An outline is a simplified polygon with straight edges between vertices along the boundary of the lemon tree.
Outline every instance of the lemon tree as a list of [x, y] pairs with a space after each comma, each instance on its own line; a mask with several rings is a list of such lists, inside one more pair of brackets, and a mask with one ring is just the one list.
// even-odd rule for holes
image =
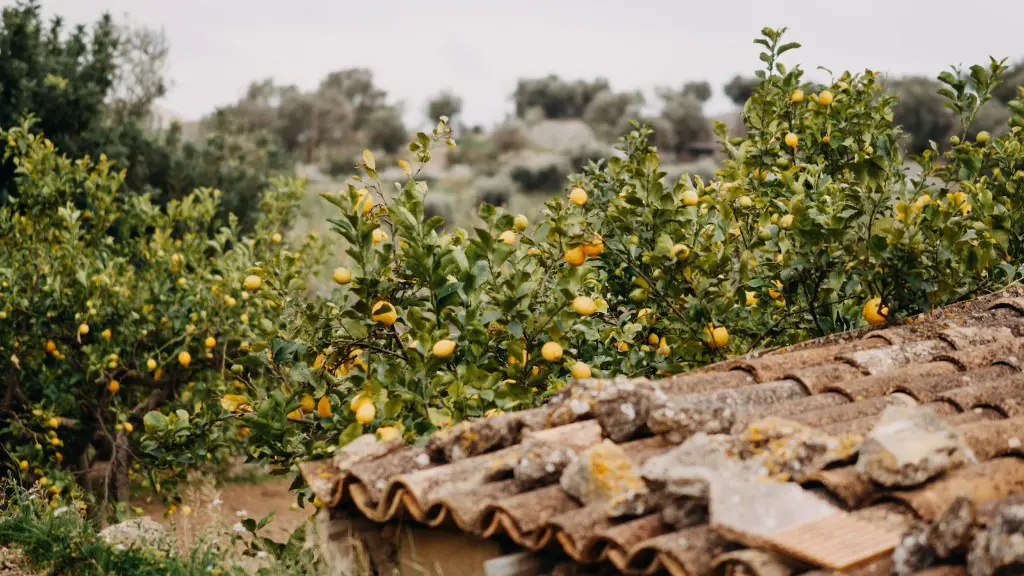
[[[215, 465], [238, 449], [236, 427], [219, 427], [202, 437], [188, 434], [194, 423], [227, 415], [218, 404], [221, 395], [235, 386], [230, 361], [263, 333], [276, 329], [281, 307], [247, 277], [262, 273], [253, 263], [265, 262], [282, 282], [303, 271], [319, 245], [310, 237], [292, 252], [272, 239], [294, 212], [299, 193], [296, 183], [281, 181], [265, 195], [260, 219], [252, 236], [241, 236], [236, 220], [216, 221], [220, 191], [201, 189], [159, 208], [148, 197], [122, 193], [124, 171], [116, 171], [106, 157], [69, 159], [27, 124], [1, 132], [5, 159], [14, 165], [18, 191], [0, 210], [0, 334], [4, 385], [0, 439], [13, 460], [10, 464], [24, 479], [59, 487], [72, 481], [70, 473], [83, 473], [99, 461], [110, 461], [102, 486], [123, 500], [127, 495], [132, 467], [155, 488], [176, 467]], [[192, 440], [190, 445], [175, 452], [140, 440], [143, 427], [154, 438]]]

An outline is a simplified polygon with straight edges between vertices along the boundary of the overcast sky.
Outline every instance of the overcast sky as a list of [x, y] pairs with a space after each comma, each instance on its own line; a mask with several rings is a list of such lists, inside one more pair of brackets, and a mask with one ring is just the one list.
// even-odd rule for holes
[[163, 106], [189, 120], [237, 99], [253, 79], [268, 77], [312, 89], [328, 71], [358, 66], [370, 68], [392, 100], [405, 102], [406, 119], [422, 122], [424, 102], [445, 87], [464, 97], [464, 121], [492, 125], [512, 109], [510, 95], [518, 78], [555, 73], [568, 78], [607, 77], [615, 89], [640, 89], [650, 93], [654, 86], [678, 85], [689, 80], [709, 80], [716, 93], [708, 109], [714, 113], [729, 107], [720, 87], [738, 72], [750, 74], [760, 63], [752, 39], [763, 26], [789, 26], [788, 38], [804, 45], [783, 58], [810, 70], [822, 64], [836, 71], [870, 68], [892, 74], [936, 74], [950, 64], [986, 62], [989, 55], [1016, 60], [1024, 55], [1024, 0], [935, 0], [928, 2], [905, 0], [812, 1], [547, 0], [41, 0], [46, 15], [60, 14], [73, 23], [94, 21], [105, 10], [119, 17], [127, 12], [133, 22], [164, 30], [170, 41], [172, 89]]

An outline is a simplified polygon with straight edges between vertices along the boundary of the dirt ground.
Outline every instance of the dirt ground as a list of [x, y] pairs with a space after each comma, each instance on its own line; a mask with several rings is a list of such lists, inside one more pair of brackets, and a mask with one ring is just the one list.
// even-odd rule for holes
[[185, 545], [198, 534], [208, 530], [228, 530], [244, 516], [258, 520], [270, 512], [274, 512], [274, 519], [260, 533], [280, 542], [285, 541], [293, 530], [316, 511], [310, 503], [297, 510], [289, 509], [296, 501], [294, 494], [289, 491], [290, 479], [274, 477], [253, 482], [228, 482], [216, 488], [209, 485], [191, 486], [183, 493], [183, 503], [171, 514], [165, 516], [166, 508], [157, 498], [137, 499], [132, 504], [142, 508], [145, 514], [168, 527], [174, 533], [179, 545]]

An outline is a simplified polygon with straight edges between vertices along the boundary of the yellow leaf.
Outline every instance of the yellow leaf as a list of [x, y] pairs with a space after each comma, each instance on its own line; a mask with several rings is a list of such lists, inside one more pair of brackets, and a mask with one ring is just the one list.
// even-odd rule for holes
[[222, 407], [227, 411], [236, 413], [245, 412], [250, 412], [253, 410], [252, 406], [247, 403], [247, 399], [245, 396], [233, 394], [226, 394], [221, 398], [220, 403]]
[[369, 149], [364, 149], [362, 154], [365, 165], [371, 170], [375, 170], [375, 161], [374, 157], [372, 153]]
[[406, 160], [399, 159], [397, 162], [399, 166], [407, 177], [411, 177], [412, 173], [410, 164]]

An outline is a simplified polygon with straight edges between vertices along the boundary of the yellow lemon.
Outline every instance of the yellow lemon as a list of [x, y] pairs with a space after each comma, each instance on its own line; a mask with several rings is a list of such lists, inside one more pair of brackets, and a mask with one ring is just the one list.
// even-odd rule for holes
[[581, 361], [576, 361], [571, 368], [571, 374], [573, 378], [582, 379], [590, 378], [592, 375], [592, 371], [589, 365]]
[[825, 106], [830, 106], [833, 102], [833, 95], [829, 90], [825, 90], [818, 94], [817, 100], [818, 104]]
[[566, 251], [564, 255], [564, 261], [573, 266], [580, 266], [585, 262], [586, 256], [581, 247], [577, 246]]
[[986, 144], [990, 139], [990, 133], [987, 131], [979, 131], [975, 138], [976, 142], [980, 144]]
[[353, 213], [359, 213], [363, 215], [367, 214], [372, 208], [374, 204], [374, 199], [367, 189], [361, 189], [357, 191], [357, 199], [353, 209]]
[[799, 89], [792, 91], [790, 99], [792, 103], [798, 104], [803, 102], [804, 98], [804, 92]]
[[572, 307], [575, 312], [583, 316], [588, 316], [594, 314], [596, 311], [596, 303], [590, 297], [584, 296], [577, 296], [572, 302]]
[[325, 395], [326, 396], [321, 397], [317, 404], [317, 415], [322, 418], [330, 418], [333, 414], [329, 398]]
[[685, 190], [682, 195], [682, 199], [684, 206], [693, 206], [698, 203], [699, 197], [695, 190]]
[[47, 423], [48, 427], [55, 429], [60, 427], [60, 419], [56, 417], [52, 417], [48, 419]]
[[369, 402], [362, 404], [356, 412], [356, 421], [361, 424], [365, 425], [370, 423], [374, 420], [376, 412], [375, 406]]
[[351, 280], [351, 274], [350, 270], [344, 267], [339, 267], [334, 269], [332, 276], [334, 282], [340, 285], [344, 285], [348, 284]]
[[602, 253], [604, 248], [603, 240], [600, 235], [595, 234], [589, 243], [581, 245], [585, 256], [590, 257], [597, 257]]
[[678, 260], [685, 260], [689, 256], [690, 252], [689, 247], [684, 244], [680, 243], [672, 246], [670, 250], [670, 254]]
[[503, 242], [508, 245], [514, 245], [516, 241], [516, 234], [511, 230], [505, 230], [499, 235], [499, 239]]
[[133, 424], [129, 423], [131, 422], [127, 422], [123, 424], [123, 428], [125, 432], [129, 433], [129, 434], [133, 432], [134, 430]]
[[216, 339], [212, 336], [208, 336], [204, 341], [204, 345], [206, 349], [211, 349], [215, 348], [216, 344]]
[[432, 353], [436, 358], [445, 359], [451, 357], [456, 347], [456, 343], [449, 339], [442, 339], [435, 343], [432, 348]]
[[178, 354], [178, 360], [179, 364], [183, 367], [188, 367], [191, 362], [191, 358], [190, 353], [186, 351], [183, 351]]
[[778, 224], [781, 229], [785, 230], [789, 230], [792, 228], [794, 217], [792, 214], [786, 214], [780, 218]]
[[261, 278], [257, 275], [253, 274], [246, 277], [243, 283], [243, 288], [248, 291], [255, 291], [259, 289], [262, 283]]
[[828, 144], [830, 142], [830, 138], [829, 135], [825, 134], [821, 139], [822, 143]]
[[315, 407], [315, 402], [312, 396], [308, 394], [304, 394], [300, 399], [300, 406], [299, 410], [304, 414], [310, 413], [314, 411]]
[[386, 326], [392, 326], [397, 320], [397, 312], [393, 305], [386, 301], [382, 300], [373, 305], [371, 312], [371, 319]]
[[107, 385], [107, 389], [111, 394], [115, 394], [119, 391], [120, 385], [117, 380], [110, 380]]
[[101, 333], [101, 337], [106, 340], [110, 341], [112, 337], [112, 333], [110, 329], [104, 329]]
[[156, 361], [152, 358], [149, 358], [146, 363], [147, 369], [151, 371], [156, 369], [157, 365]]
[[385, 231], [380, 228], [375, 228], [372, 233], [372, 241], [374, 245], [379, 244], [384, 241], [388, 239], [388, 235]]
[[542, 347], [541, 354], [544, 359], [550, 362], [555, 362], [561, 359], [563, 354], [562, 346], [556, 342], [548, 341]]
[[515, 216], [513, 223], [513, 227], [516, 232], [522, 232], [528, 228], [529, 222], [528, 218], [524, 214], [519, 214]]
[[290, 419], [302, 420], [302, 413], [297, 410], [294, 410], [286, 415]]
[[728, 330], [723, 326], [714, 327], [710, 325], [704, 328], [704, 332], [708, 337], [708, 345], [714, 349], [719, 349], [724, 347], [728, 344], [729, 338]]
[[400, 437], [400, 433], [396, 427], [390, 426], [383, 426], [376, 429], [376, 431], [381, 441], [389, 441]]
[[747, 306], [754, 306], [757, 304], [758, 300], [756, 292], [750, 291], [745, 291], [745, 301]]
[[737, 200], [737, 204], [742, 208], [750, 208], [753, 204], [752, 199], [746, 195], [742, 195]]
[[29, 463], [25, 460], [21, 460], [19, 463], [19, 469], [22, 471], [27, 471], [29, 467]]
[[584, 189], [579, 187], [575, 187], [570, 191], [569, 198], [571, 202], [579, 206], [583, 206], [587, 202], [588, 198], [588, 194]]
[[874, 297], [866, 302], [862, 310], [862, 315], [867, 322], [872, 325], [880, 325], [886, 322], [888, 314], [888, 307], [881, 306], [881, 297]]
[[363, 404], [371, 402], [371, 399], [367, 396], [361, 393], [354, 396], [350, 402], [350, 410], [356, 413]]
[[78, 332], [80, 335], [84, 335], [88, 334], [90, 329], [88, 325], [89, 324], [83, 323], [78, 327]]
[[794, 149], [797, 145], [799, 140], [798, 136], [794, 133], [790, 132], [791, 133], [787, 133], [784, 140], [786, 145]]

